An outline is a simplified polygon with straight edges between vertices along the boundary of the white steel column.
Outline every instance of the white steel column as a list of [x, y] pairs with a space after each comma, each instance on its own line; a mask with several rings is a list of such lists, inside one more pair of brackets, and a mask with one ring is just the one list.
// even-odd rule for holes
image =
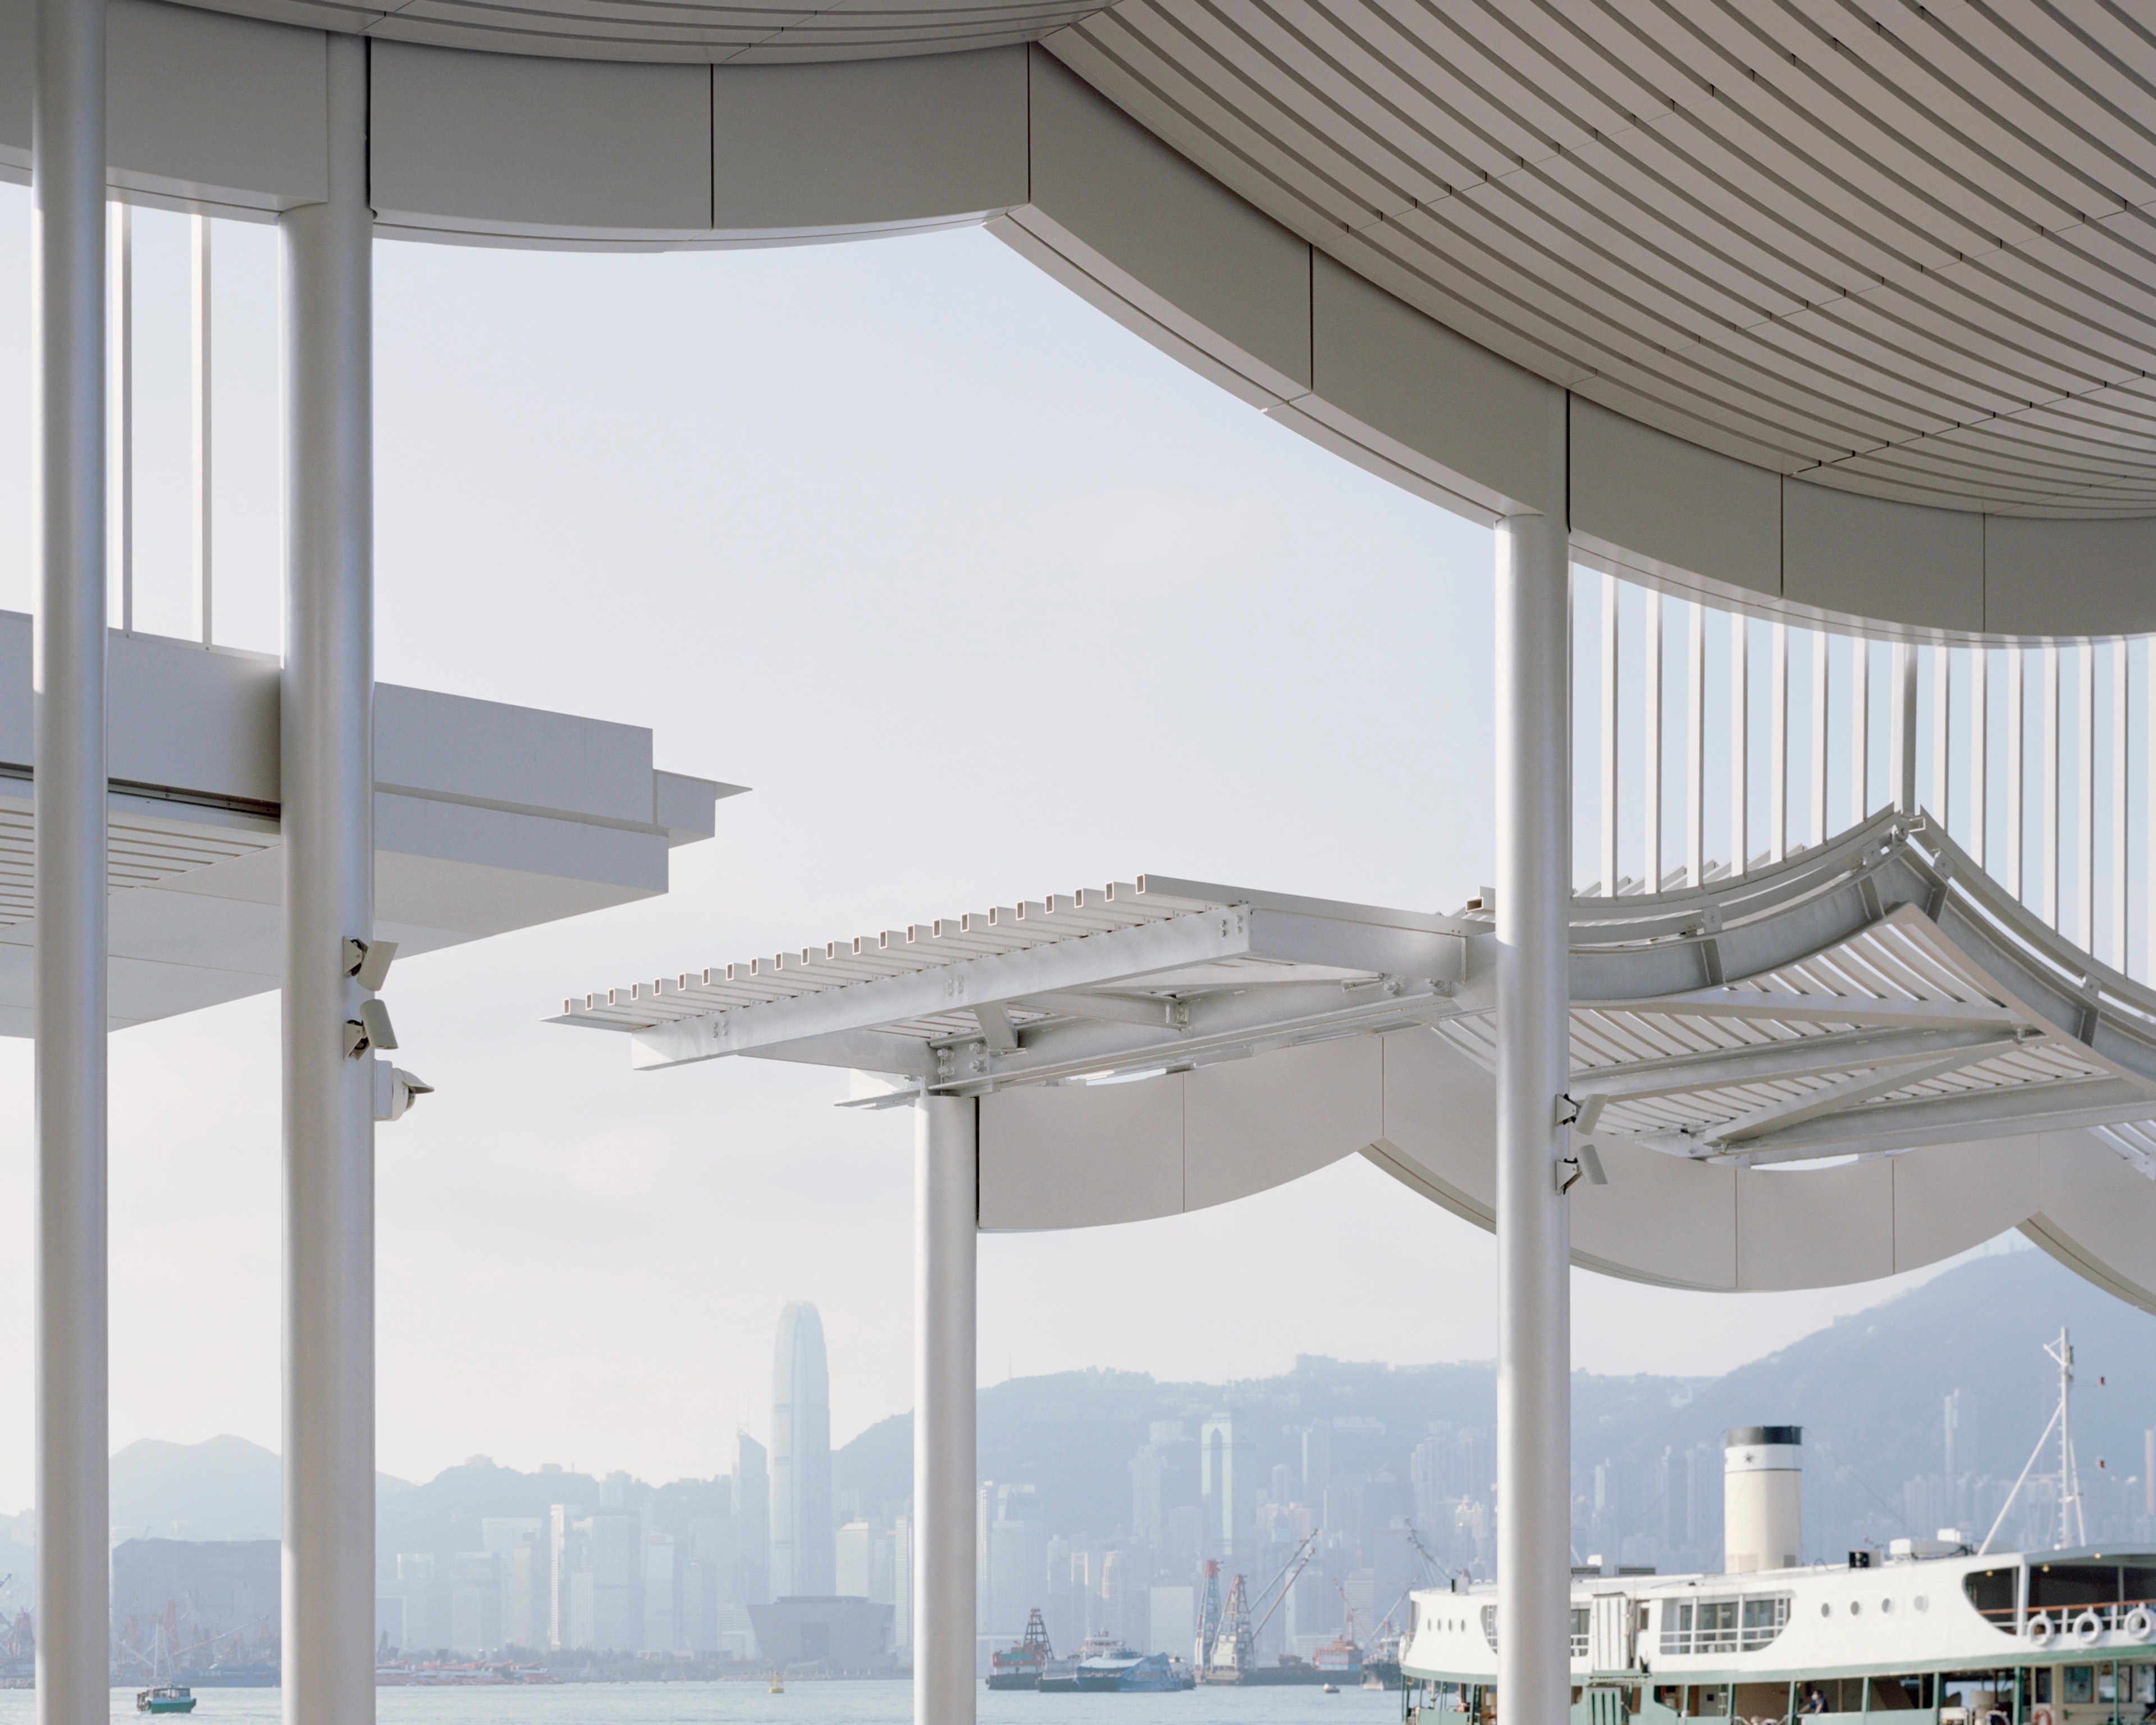
[[1892, 785], [1892, 806], [1903, 814], [1914, 813], [1917, 807], [1917, 676], [1913, 648], [1907, 643], [1897, 642], [1892, 644], [1889, 724], [1889, 771]]
[[2023, 649], [2017, 645], [2007, 648], [2005, 654], [2006, 681], [2005, 709], [2006, 884], [2009, 892], [2025, 905], [2028, 901], [2024, 886], [2025, 833], [2025, 711], [2026, 666]]
[[1988, 689], [1989, 649], [1980, 644], [1971, 649], [1969, 706], [1970, 716], [1969, 845], [1969, 854], [1980, 868], [1985, 865], [1987, 856], [1989, 742], [1988, 730], [1989, 700]]
[[285, 1175], [283, 1717], [289, 1725], [368, 1725], [374, 1717], [374, 1352], [372, 1062], [345, 1055], [345, 1025], [358, 1018], [363, 994], [347, 971], [344, 941], [372, 938], [371, 239], [366, 176], [367, 42], [335, 33], [327, 37], [329, 199], [284, 213], [288, 532], [281, 739], [284, 875], [282, 1006]]
[[[1497, 1065], [1496, 1224], [1499, 1290], [1497, 1400], [1498, 1692], [1502, 1717], [1517, 1725], [1559, 1725], [1568, 1716], [1569, 1478], [1568, 1200], [1559, 1195], [1560, 1100], [1568, 1081], [1569, 687], [1567, 670], [1568, 532], [1562, 514], [1507, 516], [1496, 532], [1496, 808]], [[1564, 403], [1553, 403], [1544, 495], [1566, 497]]]
[[1642, 796], [1645, 824], [1642, 891], [1651, 895], [1663, 890], [1664, 865], [1662, 859], [1663, 812], [1663, 628], [1661, 593], [1650, 590], [1644, 597], [1645, 632], [1642, 682], [1644, 731]]
[[1789, 752], [1789, 634], [1786, 624], [1778, 619], [1770, 628], [1768, 751], [1769, 802], [1768, 844], [1769, 862], [1778, 865], [1785, 860], [1787, 850], [1788, 763]]
[[1851, 825], [1860, 825], [1871, 812], [1869, 791], [1871, 644], [1866, 637], [1851, 637]]
[[1619, 895], [1619, 819], [1620, 760], [1619, 751], [1619, 583], [1614, 575], [1604, 574], [1601, 584], [1600, 721], [1599, 726], [1600, 762], [1599, 839], [1601, 895], [1614, 898]]
[[192, 554], [196, 639], [207, 647], [213, 643], [212, 296], [212, 233], [209, 217], [196, 213], [190, 221], [190, 275], [192, 490]]
[[975, 1717], [976, 1610], [975, 1418], [978, 1191], [977, 1103], [973, 1099], [924, 1095], [916, 1105], [916, 1145], [913, 1717], [916, 1725], [971, 1725]]
[[1706, 609], [1699, 602], [1688, 604], [1686, 677], [1686, 886], [1696, 891], [1705, 883], [1705, 787], [1704, 717], [1706, 657], [1705, 648]]
[[1830, 638], [1824, 631], [1810, 632], [1810, 843], [1815, 846], [1824, 845], [1828, 835], [1827, 793], [1829, 732], [1829, 678]]
[[1742, 612], [1731, 613], [1730, 720], [1732, 855], [1728, 873], [1732, 879], [1748, 872], [1749, 855], [1748, 662], [1748, 621]]
[[36, 1711], [40, 1725], [101, 1725], [109, 1718], [107, 1189], [106, 1184], [107, 988], [106, 742], [105, 13], [104, 0], [38, 0], [33, 130], [34, 357], [38, 419], [35, 501], [38, 583], [34, 660], [36, 1297]]

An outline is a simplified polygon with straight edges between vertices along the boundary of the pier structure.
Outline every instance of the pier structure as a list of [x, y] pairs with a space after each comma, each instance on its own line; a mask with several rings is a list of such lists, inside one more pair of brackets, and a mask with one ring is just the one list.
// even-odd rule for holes
[[[1562, 1697], [1567, 1260], [1693, 1286], [1804, 1286], [1924, 1262], [2003, 1216], [2128, 1298], [2152, 1279], [2140, 1256], [2156, 475], [2142, 227], [2156, 200], [2146, 35], [2037, 6], [1876, 15], [1683, 0], [1673, 8], [1534, 1], [1504, 15], [1452, 0], [1403, 13], [1363, 0], [961, 0], [766, 9], [594, 0], [506, 14], [475, 0], [29, 0], [0, 15], [0, 168], [28, 173], [38, 218], [33, 989], [37, 1040], [41, 1717], [103, 1717], [104, 1036], [115, 1022], [200, 1003], [186, 989], [115, 1013], [136, 912], [170, 914], [168, 954], [208, 927], [210, 906], [138, 881], [117, 891], [118, 820], [143, 795], [275, 826], [291, 1237], [288, 1266], [288, 1719], [354, 1725], [371, 1712], [354, 1596], [371, 1404], [364, 1091], [349, 1057], [381, 1024], [383, 701], [371, 681], [367, 256], [372, 237], [635, 250], [868, 237], [978, 223], [1116, 319], [1276, 419], [1344, 457], [1498, 532], [1500, 878], [1454, 932], [1418, 913], [1283, 907], [1262, 894], [1205, 890], [1186, 911], [1038, 943], [1028, 962], [1293, 916], [1319, 924], [1312, 946], [1219, 951], [1221, 962], [1315, 967], [1224, 1000], [1185, 957], [1050, 992], [1089, 997], [1082, 1012], [990, 995], [966, 1024], [847, 1022], [843, 1035], [919, 1044], [921, 1417], [947, 1444], [919, 1495], [949, 1505], [968, 1450], [971, 1241], [963, 1227], [968, 1133], [978, 1134], [979, 1223], [1028, 1214], [1071, 1224], [1221, 1200], [1317, 1155], [1372, 1153], [1429, 1195], [1499, 1229], [1507, 1706], [1548, 1715]], [[105, 614], [108, 280], [126, 293], [126, 207], [180, 207], [198, 218], [196, 283], [224, 219], [285, 228], [291, 539], [274, 793], [223, 803], [168, 777], [116, 783], [130, 629], [124, 509], [119, 636]], [[1592, 906], [1574, 891], [1568, 596], [1599, 580], [1601, 817]], [[672, 790], [554, 811], [660, 845], [658, 886], [541, 862], [526, 921], [578, 894], [659, 891]], [[923, 1720], [963, 1725], [969, 1563], [924, 1589]], [[507, 721], [428, 793], [459, 808], [553, 809], [519, 778]], [[196, 415], [195, 615], [204, 649], [214, 617], [206, 395]], [[815, 1014], [753, 993], [701, 1010], [729, 1037]], [[1157, 1040], [1141, 1084], [1079, 1082], [1125, 1032]], [[639, 1043], [680, 1039], [665, 988], [625, 991]], [[469, 864], [516, 872], [545, 833], [491, 828]], [[878, 974], [798, 996], [844, 1009], [903, 991]], [[1388, 967], [1379, 950], [1456, 945], [1459, 975]], [[1628, 748], [1619, 666], [1637, 666], [1650, 747]], [[1792, 672], [1810, 666], [1809, 748], [1791, 749]], [[1830, 752], [1846, 751], [1851, 818], [1830, 829]], [[1132, 1180], [1069, 1182], [1071, 1160], [1124, 1158]], [[1662, 747], [1666, 692], [1684, 705], [1686, 747]], [[1706, 716], [1712, 660], [1734, 737]]]

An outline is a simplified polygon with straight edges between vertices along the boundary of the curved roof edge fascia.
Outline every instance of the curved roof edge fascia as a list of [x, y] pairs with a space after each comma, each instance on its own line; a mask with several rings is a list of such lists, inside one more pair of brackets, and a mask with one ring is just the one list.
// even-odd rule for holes
[[[2156, 629], [2156, 517], [2027, 517], [1922, 506], [1819, 485], [1722, 454], [1570, 393], [1570, 498], [1548, 498], [1536, 450], [1555, 395], [1588, 379], [1540, 377], [1419, 311], [1240, 198], [1036, 45], [878, 60], [739, 67], [536, 58], [376, 39], [372, 57], [372, 184], [385, 237], [493, 246], [648, 250], [818, 244], [984, 223], [992, 233], [1127, 326], [1291, 429], [1413, 493], [1476, 520], [1566, 507], [1580, 561], [1689, 598], [1816, 624], [1922, 639], [1999, 641], [2133, 634]], [[138, 202], [261, 219], [325, 195], [323, 33], [154, 0], [113, 0], [110, 9], [111, 183]], [[21, 180], [28, 170], [30, 5], [0, 0], [0, 174]]]

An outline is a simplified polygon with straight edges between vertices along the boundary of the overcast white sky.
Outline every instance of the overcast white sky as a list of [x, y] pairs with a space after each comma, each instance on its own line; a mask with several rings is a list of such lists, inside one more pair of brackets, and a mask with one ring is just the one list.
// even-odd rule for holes
[[[377, 247], [379, 675], [388, 680], [652, 726], [660, 765], [756, 788], [720, 808], [716, 840], [675, 853], [669, 897], [400, 965], [390, 991], [408, 1062], [440, 1091], [379, 1137], [380, 1464], [415, 1479], [479, 1450], [522, 1468], [550, 1460], [663, 1479], [724, 1469], [737, 1424], [766, 1430], [773, 1329], [785, 1301], [814, 1300], [829, 1338], [834, 1440], [910, 1404], [910, 1128], [904, 1115], [837, 1112], [845, 1075], [752, 1061], [634, 1075], [617, 1039], [542, 1025], [563, 994], [1151, 871], [1449, 910], [1490, 874], [1490, 536], [1324, 454], [1158, 355], [978, 231], [801, 249], [609, 257], [387, 244]], [[1279, 1370], [1299, 1351], [1409, 1363], [1492, 1353], [1491, 1241], [1355, 1159], [1275, 1194], [1172, 1222], [983, 1242], [982, 1377], [1102, 1365], [1210, 1379]], [[123, 1034], [112, 1043], [113, 1438], [278, 1437], [276, 1023], [268, 997]], [[278, 627], [275, 230], [218, 227], [219, 608], [234, 643], [275, 651]], [[1574, 1302], [1577, 1363], [1602, 1372], [1725, 1370], [1893, 1291], [1733, 1297], [1685, 1295], [1582, 1276]], [[139, 223], [138, 624], [185, 632], [181, 223], [148, 214]], [[31, 1102], [28, 1044], [0, 1041], [0, 1507], [30, 1497]], [[28, 609], [28, 347], [19, 335], [0, 356], [0, 608]], [[0, 325], [28, 329], [28, 193], [0, 186]]]

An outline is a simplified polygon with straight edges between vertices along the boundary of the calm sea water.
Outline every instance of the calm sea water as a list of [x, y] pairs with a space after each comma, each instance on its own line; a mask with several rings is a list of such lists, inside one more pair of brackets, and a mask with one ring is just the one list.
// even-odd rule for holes
[[[762, 1681], [597, 1684], [434, 1689], [389, 1688], [376, 1692], [380, 1725], [911, 1725], [911, 1687], [904, 1681], [797, 1681], [774, 1697]], [[980, 1725], [1394, 1725], [1401, 1712], [1399, 1693], [1349, 1690], [1329, 1697], [1316, 1688], [1209, 1688], [1159, 1695], [1049, 1695], [982, 1692], [977, 1698]], [[277, 1690], [198, 1690], [192, 1720], [202, 1725], [277, 1725], [280, 1717]], [[0, 1725], [33, 1725], [33, 1696], [27, 1690], [0, 1692]], [[136, 1725], [133, 1690], [112, 1691], [114, 1725]]]

